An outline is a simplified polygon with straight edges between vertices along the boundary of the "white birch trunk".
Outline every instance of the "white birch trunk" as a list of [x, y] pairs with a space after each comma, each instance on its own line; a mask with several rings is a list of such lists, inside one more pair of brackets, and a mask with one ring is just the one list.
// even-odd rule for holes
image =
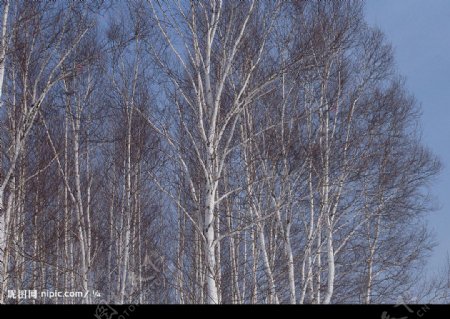
[[[0, 180], [0, 200], [0, 286], [2, 289], [0, 292], [0, 304], [4, 304], [4, 297], [5, 291], [3, 288], [3, 283], [5, 279], [5, 273], [4, 269], [6, 268], [5, 261], [6, 239], [6, 215], [4, 211], [4, 199], [5, 187], [3, 187], [3, 181]], [[6, 36], [7, 22], [10, 2], [7, 0], [4, 5], [3, 17], [2, 22], [2, 28], [1, 32], [2, 34], [0, 52], [0, 109], [2, 106], [2, 97], [4, 77], [5, 72], [6, 52], [6, 47], [7, 41]]]
[[7, 221], [6, 214], [4, 211], [3, 199], [4, 197], [4, 191], [0, 189], [0, 287], [2, 288], [0, 294], [0, 304], [4, 304], [4, 297], [5, 291], [4, 287], [6, 268], [6, 258], [5, 260], [6, 252], [6, 227]]
[[131, 222], [131, 159], [131, 114], [129, 114], [128, 122], [127, 127], [127, 135], [126, 150], [127, 154], [126, 163], [126, 187], [126, 206], [123, 226], [125, 231], [123, 247], [122, 263], [121, 272], [121, 282], [120, 299], [120, 303], [124, 304], [128, 273], [129, 251], [130, 242]]
[[9, 12], [10, 1], [6, 0], [4, 3], [4, 6], [2, 22], [2, 28], [1, 32], [2, 36], [0, 46], [0, 109], [2, 106], [2, 100], [3, 86], [5, 71], [6, 58], [7, 36], [7, 23]]
[[212, 179], [207, 181], [206, 188], [206, 200], [204, 222], [205, 232], [205, 236], [206, 240], [205, 245], [206, 277], [207, 291], [206, 302], [209, 304], [218, 304], [219, 300], [218, 291], [215, 272], [216, 268], [215, 246], [214, 211], [215, 204], [214, 201], [215, 195], [215, 191], [217, 186], [217, 182], [213, 182]]
[[364, 302], [366, 304], [371, 304], [371, 298], [373, 282], [375, 278], [373, 271], [374, 263], [374, 258], [380, 232], [381, 214], [381, 208], [377, 213], [378, 215], [375, 222], [375, 232], [373, 240], [371, 240], [370, 227], [371, 227], [370, 222], [370, 218], [368, 218], [368, 230], [369, 252], [369, 256], [367, 262], [367, 277], [365, 285]]
[[[81, 255], [81, 264], [82, 286], [84, 292], [88, 291], [89, 265], [88, 255], [90, 254], [87, 242], [87, 238], [85, 220], [82, 197], [81, 184], [80, 161], [80, 148], [79, 144], [81, 123], [80, 119], [81, 115], [81, 109], [78, 104], [73, 124], [74, 138], [73, 146], [74, 154], [74, 165], [76, 196], [76, 200], [78, 223], [78, 234], [80, 243]], [[89, 300], [83, 300], [83, 302], [87, 302]]]
[[290, 240], [290, 235], [291, 223], [289, 223], [286, 227], [286, 238], [285, 247], [288, 258], [288, 273], [290, 292], [290, 303], [292, 304], [296, 304], [296, 295], [295, 276], [294, 261], [292, 248]]
[[252, 230], [252, 237], [251, 235], [252, 243], [252, 287], [251, 302], [252, 304], [256, 304], [258, 300], [257, 298], [258, 294], [257, 272], [257, 266], [259, 257], [258, 256], [257, 235], [257, 231], [254, 226]]
[[[279, 300], [277, 295], [276, 288], [268, 253], [267, 250], [267, 246], [265, 238], [264, 229], [263, 225], [258, 225], [258, 233], [259, 231], [258, 237], [261, 251], [263, 259], [265, 273], [267, 278], [269, 291], [268, 302], [278, 304]], [[260, 216], [257, 213], [256, 216]]]
[[[331, 209], [330, 208], [329, 198], [330, 186], [329, 188], [330, 180], [330, 145], [329, 138], [330, 130], [329, 105], [325, 103], [325, 96], [327, 89], [326, 81], [323, 87], [321, 106], [325, 106], [326, 108], [325, 113], [320, 115], [324, 116], [323, 131], [324, 163], [324, 181], [322, 197], [323, 195], [323, 210], [325, 214], [326, 228], [327, 250], [328, 275], [327, 278], [327, 288], [323, 303], [326, 304], [330, 304], [334, 289], [335, 265], [335, 257], [333, 243], [333, 225], [332, 216], [330, 216]], [[327, 72], [327, 79], [329, 75], [329, 69]]]

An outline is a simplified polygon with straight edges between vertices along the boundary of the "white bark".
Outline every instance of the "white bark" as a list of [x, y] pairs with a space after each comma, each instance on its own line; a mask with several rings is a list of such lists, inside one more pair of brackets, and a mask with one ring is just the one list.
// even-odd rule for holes
[[0, 304], [4, 303], [4, 299], [5, 289], [4, 285], [6, 274], [5, 276], [6, 270], [6, 260], [5, 256], [6, 250], [6, 240], [7, 236], [6, 232], [7, 218], [6, 214], [4, 211], [3, 199], [4, 197], [4, 191], [0, 191], [0, 284], [2, 289], [0, 292]]
[[[7, 262], [8, 256], [6, 252], [8, 235], [7, 230], [9, 221], [9, 217], [4, 210], [4, 199], [6, 187], [8, 181], [6, 177], [4, 180], [0, 180], [0, 289], [0, 304], [4, 304], [4, 301], [7, 284], [6, 280], [7, 276]], [[2, 96], [3, 98], [3, 86], [6, 64], [7, 34], [7, 27], [9, 13], [10, 1], [6, 0], [4, 4], [2, 20], [2, 24], [0, 48], [0, 110], [3, 105]], [[0, 158], [0, 164], [2, 162]]]
[[268, 283], [269, 289], [268, 303], [272, 303], [279, 304], [279, 301], [273, 276], [272, 269], [267, 251], [267, 247], [265, 238], [264, 229], [264, 225], [258, 225], [258, 230], [259, 232], [258, 237], [264, 264], [264, 268], [266, 275]]
[[[16, 168], [20, 154], [22, 154], [26, 139], [35, 121], [43, 102], [51, 88], [61, 79], [57, 74], [62, 65], [84, 36], [89, 28], [89, 26], [78, 36], [72, 44], [59, 58], [57, 62], [49, 71], [47, 79], [44, 83], [44, 86], [40, 92], [37, 91], [38, 83], [42, 80], [43, 70], [47, 67], [46, 63], [40, 67], [40, 71], [31, 86], [31, 93], [26, 85], [30, 80], [27, 72], [25, 73], [24, 86], [24, 93], [32, 95], [32, 102], [31, 106], [27, 106], [27, 98], [23, 103], [23, 119], [21, 122], [21, 126], [14, 129], [13, 142], [11, 146], [14, 151], [10, 158], [10, 162], [3, 180], [0, 181], [0, 267], [4, 267], [0, 271], [0, 280], [3, 288], [6, 276], [6, 270], [5, 266], [7, 257], [4, 253], [6, 249], [6, 242], [8, 237], [7, 230], [7, 216], [3, 213], [5, 192]], [[2, 36], [0, 52], [0, 102], [1, 98], [5, 68], [6, 32], [9, 5], [9, 1], [6, 1], [2, 24]], [[0, 293], [0, 303], [3, 302], [4, 289]], [[58, 46], [64, 37], [60, 36], [56, 41]], [[30, 50], [34, 50], [33, 45]], [[27, 52], [31, 54], [35, 52]], [[27, 69], [30, 66], [26, 65]]]
[[123, 223], [125, 233], [124, 235], [123, 250], [121, 270], [121, 280], [120, 301], [123, 305], [126, 295], [125, 293], [126, 291], [127, 281], [129, 269], [128, 270], [130, 239], [131, 227], [132, 200], [131, 179], [131, 133], [132, 115], [130, 109], [128, 113], [127, 126], [126, 149], [126, 173], [125, 178], [126, 206], [125, 213], [123, 217], [124, 220]]
[[217, 182], [208, 181], [205, 188], [206, 197], [204, 222], [205, 228], [205, 236], [206, 240], [205, 245], [206, 269], [207, 296], [206, 296], [208, 304], [218, 304], [219, 300], [218, 291], [215, 272], [216, 268], [215, 247], [214, 242], [215, 244], [214, 214], [215, 200], [214, 200], [217, 187]]
[[89, 265], [90, 248], [87, 242], [87, 229], [85, 219], [82, 196], [80, 165], [80, 148], [79, 144], [81, 123], [80, 124], [81, 110], [78, 108], [73, 121], [73, 126], [74, 136], [73, 140], [74, 162], [75, 184], [75, 188], [78, 234], [80, 243], [81, 255], [81, 263], [82, 285], [83, 291], [85, 292], [89, 290]]
[[[230, 11], [229, 21], [224, 20], [225, 9], [221, 0], [216, 0], [207, 5], [198, 5], [193, 1], [187, 14], [180, 5], [174, 10], [184, 21], [175, 21], [170, 9], [162, 8], [157, 9], [151, 1], [150, 5], [161, 35], [172, 52], [173, 56], [186, 76], [196, 98], [188, 98], [192, 95], [181, 84], [183, 80], [176, 76], [179, 70], [174, 70], [155, 53], [157, 63], [165, 70], [188, 105], [194, 111], [199, 138], [195, 138], [188, 123], [182, 123], [183, 131], [189, 139], [195, 152], [202, 171], [205, 182], [201, 187], [206, 193], [204, 201], [205, 209], [202, 222], [202, 233], [205, 243], [205, 257], [207, 276], [207, 290], [209, 294], [206, 301], [215, 303], [221, 300], [217, 279], [219, 274], [214, 273], [218, 265], [214, 251], [220, 239], [224, 238], [213, 229], [216, 222], [217, 204], [228, 197], [231, 193], [218, 196], [217, 183], [223, 176], [223, 169], [229, 153], [239, 115], [252, 99], [264, 93], [264, 89], [269, 82], [274, 80], [276, 76], [271, 77], [254, 89], [248, 92], [253, 73], [260, 61], [267, 37], [272, 25], [274, 12], [270, 12], [264, 18], [264, 30], [255, 55], [248, 60], [250, 67], [244, 74], [240, 75], [239, 86], [232, 89], [232, 100], [227, 108], [223, 104], [223, 98], [228, 82], [232, 83], [236, 79], [230, 79], [241, 66], [235, 65], [240, 48], [257, 5], [257, 1], [251, 1], [248, 5], [243, 5], [244, 13], [236, 9]], [[170, 144], [177, 149], [173, 138], [169, 137], [167, 131], [158, 129], [168, 139]], [[183, 158], [179, 158], [186, 175], [191, 176]], [[199, 35], [200, 27], [205, 34], [205, 39], [201, 39]], [[214, 54], [216, 43], [223, 47]], [[176, 44], [176, 40], [180, 41], [185, 52]], [[179, 114], [183, 114], [183, 110], [177, 105]], [[171, 25], [173, 29], [169, 31], [166, 25]], [[184, 37], [184, 32], [189, 33], [188, 37]], [[180, 27], [184, 22], [186, 29]], [[214, 74], [219, 70], [220, 75]], [[168, 24], [166, 20], [173, 22]]]
[[7, 26], [9, 11], [10, 1], [6, 0], [4, 3], [2, 23], [1, 37], [0, 44], [0, 109], [2, 106], [2, 100], [3, 86], [5, 71], [6, 58], [7, 38]]
[[290, 234], [291, 224], [287, 224], [286, 234], [286, 238], [285, 247], [288, 259], [288, 273], [290, 296], [290, 303], [292, 304], [296, 304], [296, 293], [295, 276], [294, 261], [292, 248], [290, 240]]

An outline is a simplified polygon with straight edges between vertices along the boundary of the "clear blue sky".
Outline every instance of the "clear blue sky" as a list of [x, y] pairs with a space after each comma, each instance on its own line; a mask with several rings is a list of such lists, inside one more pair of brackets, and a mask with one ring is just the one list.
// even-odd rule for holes
[[423, 135], [423, 141], [434, 153], [438, 155], [444, 166], [443, 171], [432, 186], [431, 192], [436, 196], [440, 206], [439, 210], [431, 214], [429, 218], [429, 226], [436, 234], [436, 239], [439, 243], [429, 263], [429, 269], [436, 269], [444, 264], [447, 252], [450, 252], [450, 0], [367, 0], [365, 11], [368, 23], [381, 29], [394, 47], [396, 65], [399, 73], [405, 76], [408, 89], [414, 94], [421, 106], [423, 114], [421, 120]]

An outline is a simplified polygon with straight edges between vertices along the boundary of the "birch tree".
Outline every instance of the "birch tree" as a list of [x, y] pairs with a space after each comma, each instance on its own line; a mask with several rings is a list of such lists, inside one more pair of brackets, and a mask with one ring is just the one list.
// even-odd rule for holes
[[[312, 304], [397, 302], [399, 294], [408, 300], [447, 300], [448, 286], [443, 273], [426, 283], [418, 279], [433, 245], [423, 217], [434, 208], [427, 188], [440, 169], [439, 160], [422, 144], [418, 128], [420, 108], [394, 67], [392, 49], [380, 31], [365, 24], [361, 1], [168, 1], [140, 0], [99, 5], [95, 2], [5, 1], [1, 3], [0, 65], [0, 276], [2, 303], [97, 303], [102, 299], [112, 303], [271, 303]], [[87, 298], [39, 298], [35, 300], [4, 299], [8, 289], [49, 290], [90, 292]]]
[[[6, 171], [1, 181], [0, 188], [0, 207], [2, 222], [0, 231], [2, 240], [2, 273], [1, 277], [2, 287], [1, 295], [3, 300], [7, 285], [6, 276], [8, 262], [5, 258], [6, 242], [9, 235], [6, 228], [6, 224], [11, 218], [8, 214], [8, 208], [4, 211], [5, 194], [15, 171], [17, 162], [23, 150], [26, 139], [49, 92], [66, 74], [61, 70], [64, 62], [70, 55], [89, 29], [89, 24], [76, 23], [70, 12], [70, 4], [67, 12], [62, 4], [53, 4], [45, 2], [32, 4], [25, 2], [16, 4], [14, 13], [10, 10], [16, 22], [13, 28], [12, 40], [12, 46], [16, 51], [14, 60], [10, 62], [12, 68], [17, 68], [16, 72], [22, 71], [19, 76], [21, 81], [22, 96], [19, 101], [20, 105], [12, 104], [5, 105], [5, 107], [11, 106], [20, 109], [20, 118], [10, 137], [10, 144], [1, 146], [3, 151], [8, 150], [8, 153], [1, 154], [8, 157]], [[5, 10], [3, 27], [7, 27], [6, 16], [7, 10]], [[2, 68], [6, 68], [3, 57]], [[73, 27], [74, 22], [78, 30]], [[1, 41], [5, 41], [4, 36]]]
[[[218, 303], [220, 299], [220, 288], [218, 282], [216, 251], [221, 235], [215, 231], [217, 206], [228, 194], [218, 194], [218, 184], [223, 174], [224, 163], [227, 158], [241, 112], [251, 100], [263, 92], [273, 77], [264, 78], [253, 84], [255, 72], [266, 49], [265, 42], [269, 35], [274, 17], [277, 11], [277, 6], [269, 9], [254, 1], [247, 3], [224, 3], [220, 0], [209, 3], [198, 3], [180, 4], [164, 7], [150, 1], [151, 12], [171, 60], [165, 59], [159, 55], [156, 46], [150, 47], [157, 62], [172, 81], [172, 89], [179, 91], [181, 101], [188, 106], [187, 110], [182, 109], [179, 101], [175, 100], [176, 107], [175, 112], [180, 115], [189, 110], [195, 120], [197, 127], [189, 127], [181, 121], [182, 133], [188, 136], [190, 145], [195, 151], [196, 160], [201, 169], [203, 185], [194, 185], [186, 160], [177, 149], [178, 146], [166, 128], [157, 129], [178, 152], [177, 156], [189, 181], [193, 197], [199, 205], [202, 212], [199, 223], [190, 217], [202, 239], [204, 249], [206, 286], [206, 303]], [[257, 18], [261, 19], [260, 25], [264, 31], [262, 36], [251, 56], [246, 56], [246, 68], [243, 73], [239, 74], [241, 46], [247, 36], [249, 25], [256, 22]], [[224, 99], [227, 86], [231, 89], [230, 96]], [[175, 70], [171, 63], [177, 63], [181, 67]], [[200, 193], [205, 197], [199, 202]]]

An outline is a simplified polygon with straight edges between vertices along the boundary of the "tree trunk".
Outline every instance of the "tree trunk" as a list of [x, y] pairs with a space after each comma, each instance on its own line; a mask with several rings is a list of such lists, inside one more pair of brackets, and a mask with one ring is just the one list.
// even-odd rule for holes
[[219, 299], [215, 272], [216, 268], [215, 247], [214, 211], [215, 205], [215, 194], [217, 186], [217, 182], [213, 182], [211, 178], [209, 178], [206, 184], [206, 197], [204, 222], [205, 228], [205, 236], [206, 240], [205, 245], [205, 259], [207, 292], [206, 301], [209, 304], [219, 304]]

